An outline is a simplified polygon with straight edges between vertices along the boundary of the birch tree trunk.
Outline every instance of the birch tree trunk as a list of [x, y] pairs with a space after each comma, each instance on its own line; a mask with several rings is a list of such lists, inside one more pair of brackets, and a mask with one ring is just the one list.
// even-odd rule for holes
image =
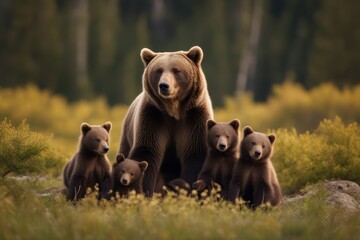
[[263, 7], [264, 3], [263, 0], [255, 0], [254, 3], [250, 30], [249, 39], [245, 45], [244, 53], [239, 65], [239, 70], [237, 78], [236, 87], [236, 92], [244, 92], [249, 86], [250, 81], [253, 81], [255, 74], [256, 67], [257, 53], [258, 45], [260, 37], [262, 21], [263, 11]]
[[75, 67], [74, 65], [75, 73], [75, 79], [78, 92], [80, 98], [90, 98], [92, 95], [91, 85], [89, 80], [87, 67], [88, 51], [87, 53], [88, 45], [88, 0], [73, 0], [72, 13], [72, 17], [74, 40], [74, 47]]

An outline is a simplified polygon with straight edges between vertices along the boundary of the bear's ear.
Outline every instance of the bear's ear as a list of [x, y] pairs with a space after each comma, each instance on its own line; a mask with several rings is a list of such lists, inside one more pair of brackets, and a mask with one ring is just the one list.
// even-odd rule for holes
[[200, 64], [203, 58], [203, 53], [202, 49], [198, 46], [195, 46], [191, 48], [186, 54], [186, 56], [190, 59], [198, 66], [200, 66]]
[[143, 48], [141, 51], [140, 55], [142, 60], [144, 64], [144, 67], [146, 67], [157, 54], [149, 49], [147, 48]]
[[145, 161], [141, 161], [143, 162], [139, 162], [139, 166], [142, 172], [143, 172], [147, 169], [148, 165], [149, 164]]
[[207, 129], [210, 130], [213, 126], [217, 124], [214, 120], [209, 119], [207, 122]]
[[246, 126], [243, 130], [244, 136], [243, 137], [249, 136], [248, 135], [253, 133], [253, 131], [251, 127], [250, 126]]
[[276, 138], [276, 136], [272, 134], [268, 136], [269, 139], [271, 144], [273, 144], [275, 142]]
[[240, 126], [240, 121], [237, 119], [235, 119], [228, 124], [233, 127], [235, 130], [235, 131], [239, 131], [238, 130]]
[[118, 153], [116, 157], [116, 160], [114, 164], [113, 165], [114, 168], [120, 163], [124, 161], [125, 159], [125, 157], [122, 153]]
[[107, 133], [108, 131], [109, 133], [112, 126], [111, 122], [107, 121], [109, 122], [107, 122], [101, 126], [106, 129]]
[[84, 123], [81, 124], [81, 129], [82, 135], [84, 135], [91, 130], [91, 126], [88, 124], [84, 122]]

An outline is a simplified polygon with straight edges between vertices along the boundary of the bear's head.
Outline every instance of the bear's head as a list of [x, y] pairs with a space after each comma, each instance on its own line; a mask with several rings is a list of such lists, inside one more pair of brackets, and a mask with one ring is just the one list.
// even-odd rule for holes
[[234, 148], [238, 147], [239, 139], [238, 134], [238, 130], [240, 126], [240, 121], [236, 119], [232, 121], [229, 123], [218, 123], [210, 119], [210, 120], [207, 121], [207, 138], [208, 146], [212, 149], [216, 149], [217, 151], [224, 152], [230, 149], [234, 149]]
[[124, 186], [129, 186], [133, 184], [134, 183], [138, 183], [138, 181], [142, 179], [143, 175], [146, 170], [149, 164], [145, 161], [140, 162], [130, 159], [125, 158], [125, 156], [121, 153], [119, 153], [116, 157], [116, 161], [113, 165], [113, 169], [114, 181], [115, 182], [119, 183]]
[[109, 138], [110, 138], [109, 134], [111, 127], [111, 122], [106, 122], [106, 123], [100, 126], [101, 125], [90, 125], [86, 123], [81, 123], [81, 127], [80, 150], [84, 152], [100, 155], [106, 154], [109, 150]]
[[[189, 104], [194, 104], [203, 93], [204, 88], [206, 88], [206, 83], [204, 75], [201, 69], [201, 63], [203, 56], [202, 48], [195, 46], [188, 51], [164, 52], [156, 53], [146, 48], [142, 49], [141, 54], [141, 58], [144, 64], [143, 85], [145, 92], [156, 105], [160, 108], [167, 111], [169, 115], [178, 119], [180, 118], [180, 110]], [[194, 101], [191, 103], [187, 101]]]
[[273, 143], [274, 143], [276, 138], [275, 135], [266, 135], [262, 133], [256, 132], [253, 131], [251, 127], [248, 126], [244, 128], [243, 133], [243, 139], [241, 145], [241, 155], [247, 156], [251, 159], [257, 161], [267, 159], [271, 156]]

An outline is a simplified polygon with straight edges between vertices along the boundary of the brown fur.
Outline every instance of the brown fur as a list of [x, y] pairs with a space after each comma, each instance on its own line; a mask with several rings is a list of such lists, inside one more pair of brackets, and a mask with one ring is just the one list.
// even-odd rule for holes
[[234, 202], [237, 197], [241, 197], [245, 201], [252, 207], [256, 207], [262, 204], [269, 203], [273, 206], [279, 205], [282, 197], [281, 190], [274, 168], [270, 159], [272, 152], [273, 144], [275, 140], [275, 136], [273, 135], [266, 136], [265, 134], [255, 132], [249, 127], [244, 127], [244, 138], [241, 143], [240, 152], [241, 156], [234, 169], [233, 176], [230, 184], [229, 199]]
[[113, 165], [113, 170], [112, 174], [113, 178], [113, 193], [116, 197], [116, 193], [120, 193], [120, 196], [127, 196], [129, 192], [134, 190], [138, 194], [143, 194], [142, 182], [143, 176], [149, 164], [145, 161], [140, 162], [130, 159], [126, 159], [123, 154], [119, 153], [117, 156], [116, 161]]
[[239, 120], [234, 120], [229, 123], [217, 123], [212, 120], [208, 120], [207, 125], [207, 134], [208, 152], [206, 160], [197, 180], [192, 186], [198, 191], [202, 191], [206, 188], [210, 189], [212, 180], [220, 184], [222, 191], [222, 197], [227, 198], [229, 185], [232, 175], [233, 168], [239, 156], [239, 138], [238, 131], [240, 124]]
[[[123, 124], [123, 134], [121, 140], [119, 152], [123, 153], [126, 157], [139, 161], [147, 160], [149, 166], [145, 174], [143, 184], [144, 191], [148, 197], [153, 194], [158, 174], [161, 174], [165, 184], [178, 177], [189, 183], [195, 181], [204, 161], [206, 154], [206, 121], [214, 116], [204, 74], [201, 68], [201, 63], [203, 55], [201, 48], [194, 47], [187, 51], [156, 53], [148, 49], [141, 50], [141, 57], [145, 67], [143, 75], [143, 92], [134, 100], [129, 109]], [[160, 85], [166, 85], [167, 89], [162, 89]]]
[[67, 189], [68, 189], [67, 200], [75, 201], [85, 196], [87, 188], [94, 190], [95, 185], [99, 183], [99, 194], [97, 198], [108, 197], [108, 193], [111, 187], [111, 167], [108, 159], [106, 153], [109, 149], [109, 132], [111, 128], [111, 123], [108, 122], [101, 126], [91, 126], [86, 123], [81, 124], [81, 134], [79, 147], [78, 151], [66, 165], [63, 172], [64, 183]]

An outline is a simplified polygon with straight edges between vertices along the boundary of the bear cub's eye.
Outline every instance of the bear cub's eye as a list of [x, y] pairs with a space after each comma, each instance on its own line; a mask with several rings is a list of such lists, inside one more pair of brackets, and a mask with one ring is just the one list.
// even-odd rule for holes
[[263, 143], [262, 148], [265, 148], [265, 145]]
[[221, 136], [218, 134], [217, 133], [216, 138], [219, 138]]
[[255, 142], [251, 142], [252, 145], [256, 145], [256, 143]]
[[226, 138], [229, 139], [229, 135], [226, 135]]
[[122, 173], [125, 173], [124, 169], [123, 171], [122, 169]]
[[131, 173], [131, 176], [134, 176], [134, 173]]
[[98, 138], [95, 140], [98, 142], [100, 142], [100, 139]]

